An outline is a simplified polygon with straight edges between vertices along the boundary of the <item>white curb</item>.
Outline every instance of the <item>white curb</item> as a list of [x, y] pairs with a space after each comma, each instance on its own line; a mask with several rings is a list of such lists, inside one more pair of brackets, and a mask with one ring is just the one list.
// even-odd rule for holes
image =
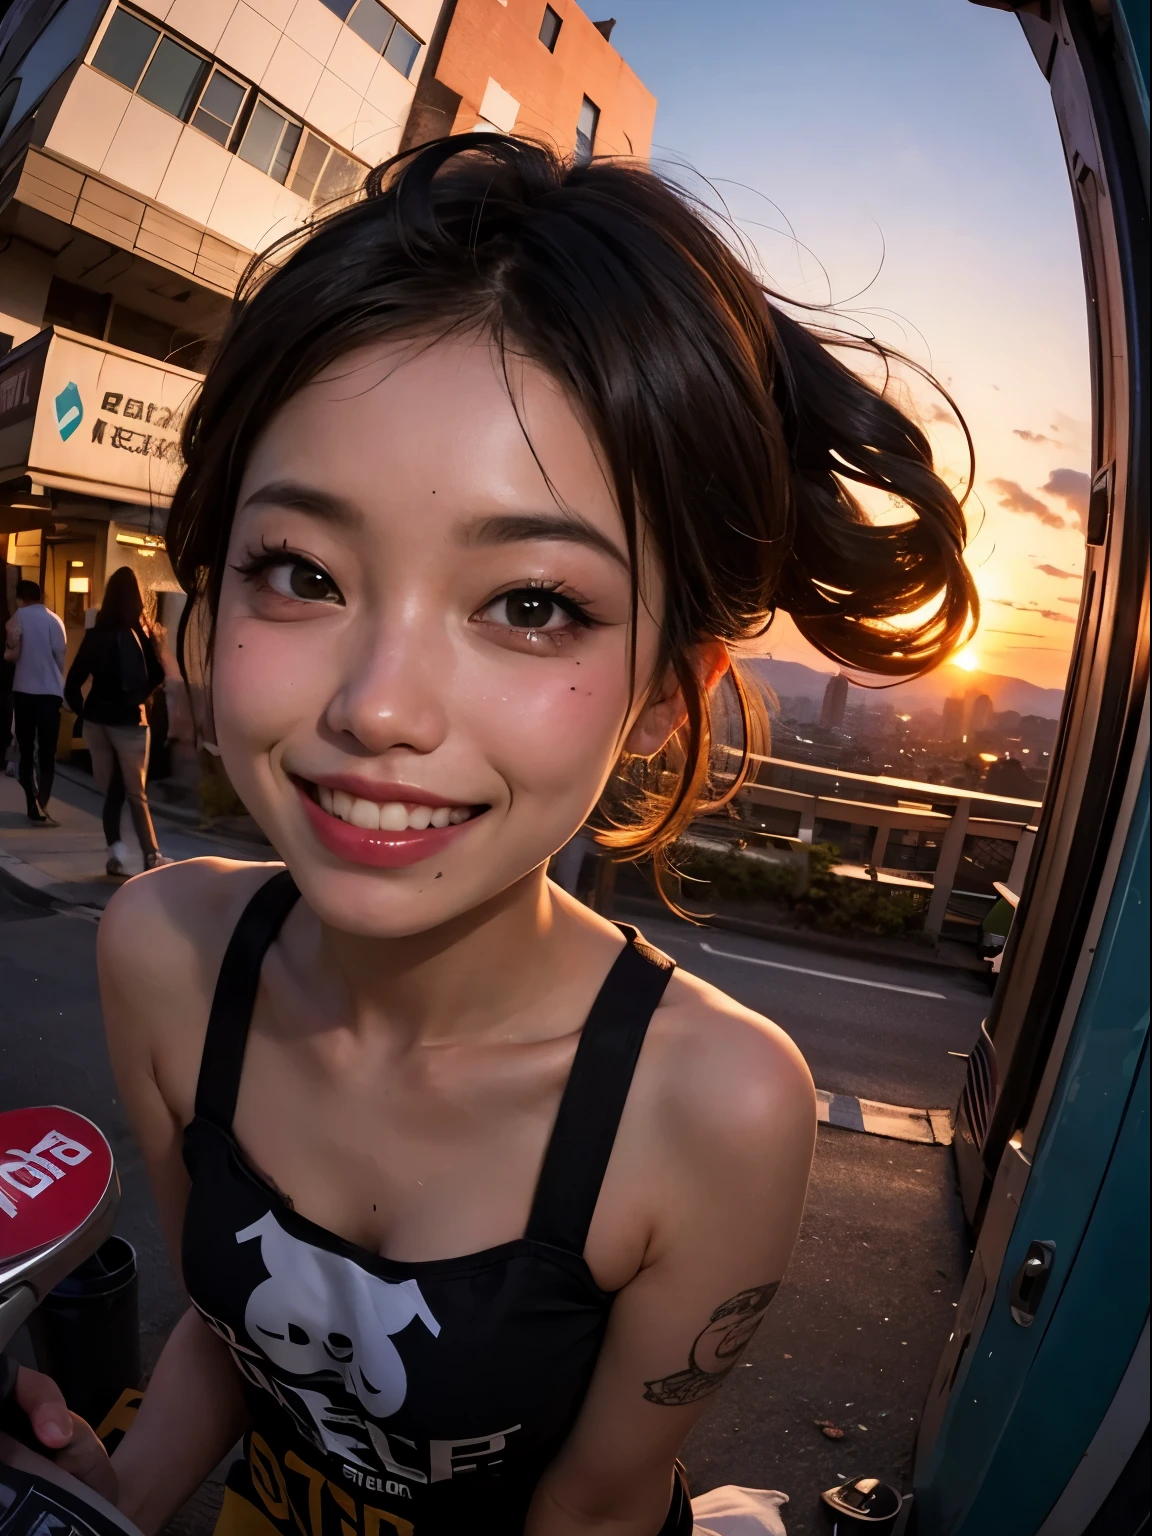
[[916, 1143], [950, 1145], [952, 1138], [950, 1113], [943, 1109], [920, 1109], [890, 1105], [862, 1099], [854, 1096], [817, 1090], [818, 1121], [834, 1126]]

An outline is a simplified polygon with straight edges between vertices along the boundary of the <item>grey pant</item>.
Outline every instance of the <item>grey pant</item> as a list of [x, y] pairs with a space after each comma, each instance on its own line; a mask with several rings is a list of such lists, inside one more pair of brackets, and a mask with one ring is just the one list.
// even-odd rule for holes
[[[84, 721], [84, 739], [91, 753], [94, 778], [106, 797], [118, 790], [114, 780], [118, 766], [137, 838], [145, 855], [157, 853], [158, 846], [148, 806], [145, 787], [150, 739], [148, 726], [113, 726]], [[109, 835], [112, 830], [105, 821], [105, 835], [109, 844], [118, 839]]]

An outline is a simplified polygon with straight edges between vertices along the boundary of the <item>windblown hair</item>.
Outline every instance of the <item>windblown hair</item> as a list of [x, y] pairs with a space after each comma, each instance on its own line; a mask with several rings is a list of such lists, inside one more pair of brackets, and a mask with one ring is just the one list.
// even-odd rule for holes
[[[683, 692], [688, 719], [659, 762], [632, 769], [599, 840], [627, 859], [661, 858], [695, 815], [730, 798], [744, 780], [753, 746], [754, 701], [737, 670], [732, 675], [745, 742], [737, 768], [714, 780], [710, 699], [694, 665], [696, 644], [715, 638], [734, 646], [764, 632], [776, 609], [785, 610], [812, 645], [843, 668], [895, 678], [925, 672], [943, 660], [974, 625], [978, 599], [962, 555], [966, 533], [961, 505], [936, 472], [925, 433], [884, 394], [847, 367], [829, 347], [859, 346], [887, 362], [891, 354], [874, 342], [808, 328], [787, 314], [693, 201], [645, 168], [606, 160], [576, 166], [538, 144], [512, 137], [470, 134], [439, 140], [396, 157], [369, 174], [363, 198], [282, 241], [248, 267], [225, 336], [184, 426], [184, 471], [168, 522], [168, 548], [181, 584], [206, 612], [208, 655], [239, 486], [254, 443], [277, 409], [342, 355], [386, 338], [486, 333], [501, 352], [529, 358], [558, 380], [600, 444], [621, 514], [633, 571], [633, 619], [638, 601], [637, 556], [642, 524], [649, 532], [666, 575], [661, 657], [654, 678], [636, 679], [634, 622], [632, 687], [647, 692], [672, 672]], [[852, 481], [887, 493], [908, 517], [874, 523], [848, 488]]]
[[95, 620], [96, 627], [112, 629], [141, 627], [144, 609], [144, 603], [136, 575], [130, 567], [124, 566], [116, 569], [107, 580], [101, 605]]

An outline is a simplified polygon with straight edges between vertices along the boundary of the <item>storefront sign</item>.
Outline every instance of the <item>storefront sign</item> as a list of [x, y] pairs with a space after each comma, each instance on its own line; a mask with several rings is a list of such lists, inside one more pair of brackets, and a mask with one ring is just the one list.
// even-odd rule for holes
[[[179, 438], [184, 415], [200, 381], [200, 376], [73, 333], [54, 330], [18, 349], [0, 368], [0, 470], [25, 472], [34, 483], [134, 504], [168, 506], [181, 469]], [[17, 430], [27, 420], [32, 432]]]

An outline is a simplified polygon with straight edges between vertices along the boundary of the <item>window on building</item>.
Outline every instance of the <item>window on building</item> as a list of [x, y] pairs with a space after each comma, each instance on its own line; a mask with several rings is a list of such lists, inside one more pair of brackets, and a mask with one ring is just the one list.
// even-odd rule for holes
[[157, 47], [137, 89], [138, 95], [182, 120], [187, 120], [210, 67], [208, 61], [168, 36], [164, 36]]
[[247, 93], [247, 86], [216, 67], [213, 72], [199, 99], [199, 103], [191, 118], [192, 125], [209, 135], [222, 145], [227, 146]]
[[343, 21], [345, 22], [356, 0], [320, 0], [323, 4]]
[[592, 160], [600, 110], [586, 95], [582, 102], [577, 124], [576, 139], [576, 159], [578, 164], [585, 164]]
[[254, 108], [237, 151], [239, 157], [282, 184], [286, 182], [302, 132], [302, 126], [261, 98]]
[[550, 52], [554, 51], [562, 24], [561, 16], [550, 6], [546, 4], [538, 38]]
[[[256, 95], [254, 87], [122, 7], [115, 12], [93, 58], [93, 67], [234, 151], [241, 158], [310, 202], [327, 202], [358, 190], [367, 169], [264, 98]], [[387, 31], [381, 31], [377, 39], [385, 57], [405, 74], [409, 73], [422, 44], [387, 11], [369, 0], [386, 20]], [[60, 314], [57, 323], [81, 330]], [[256, 98], [248, 115], [244, 105]]]
[[119, 8], [112, 17], [93, 59], [93, 66], [130, 90], [135, 90], [162, 34], [158, 28], [149, 25], [128, 11]]
[[[347, 25], [405, 77], [410, 77], [422, 44], [379, 0], [357, 0], [354, 9], [347, 14]], [[334, 11], [337, 4], [326, 1]]]
[[289, 189], [302, 197], [317, 204], [324, 203], [356, 191], [364, 179], [365, 167], [310, 131], [306, 131], [303, 145], [297, 158]]
[[410, 78], [422, 45], [420, 40], [398, 21], [383, 53], [384, 59], [406, 78]]

